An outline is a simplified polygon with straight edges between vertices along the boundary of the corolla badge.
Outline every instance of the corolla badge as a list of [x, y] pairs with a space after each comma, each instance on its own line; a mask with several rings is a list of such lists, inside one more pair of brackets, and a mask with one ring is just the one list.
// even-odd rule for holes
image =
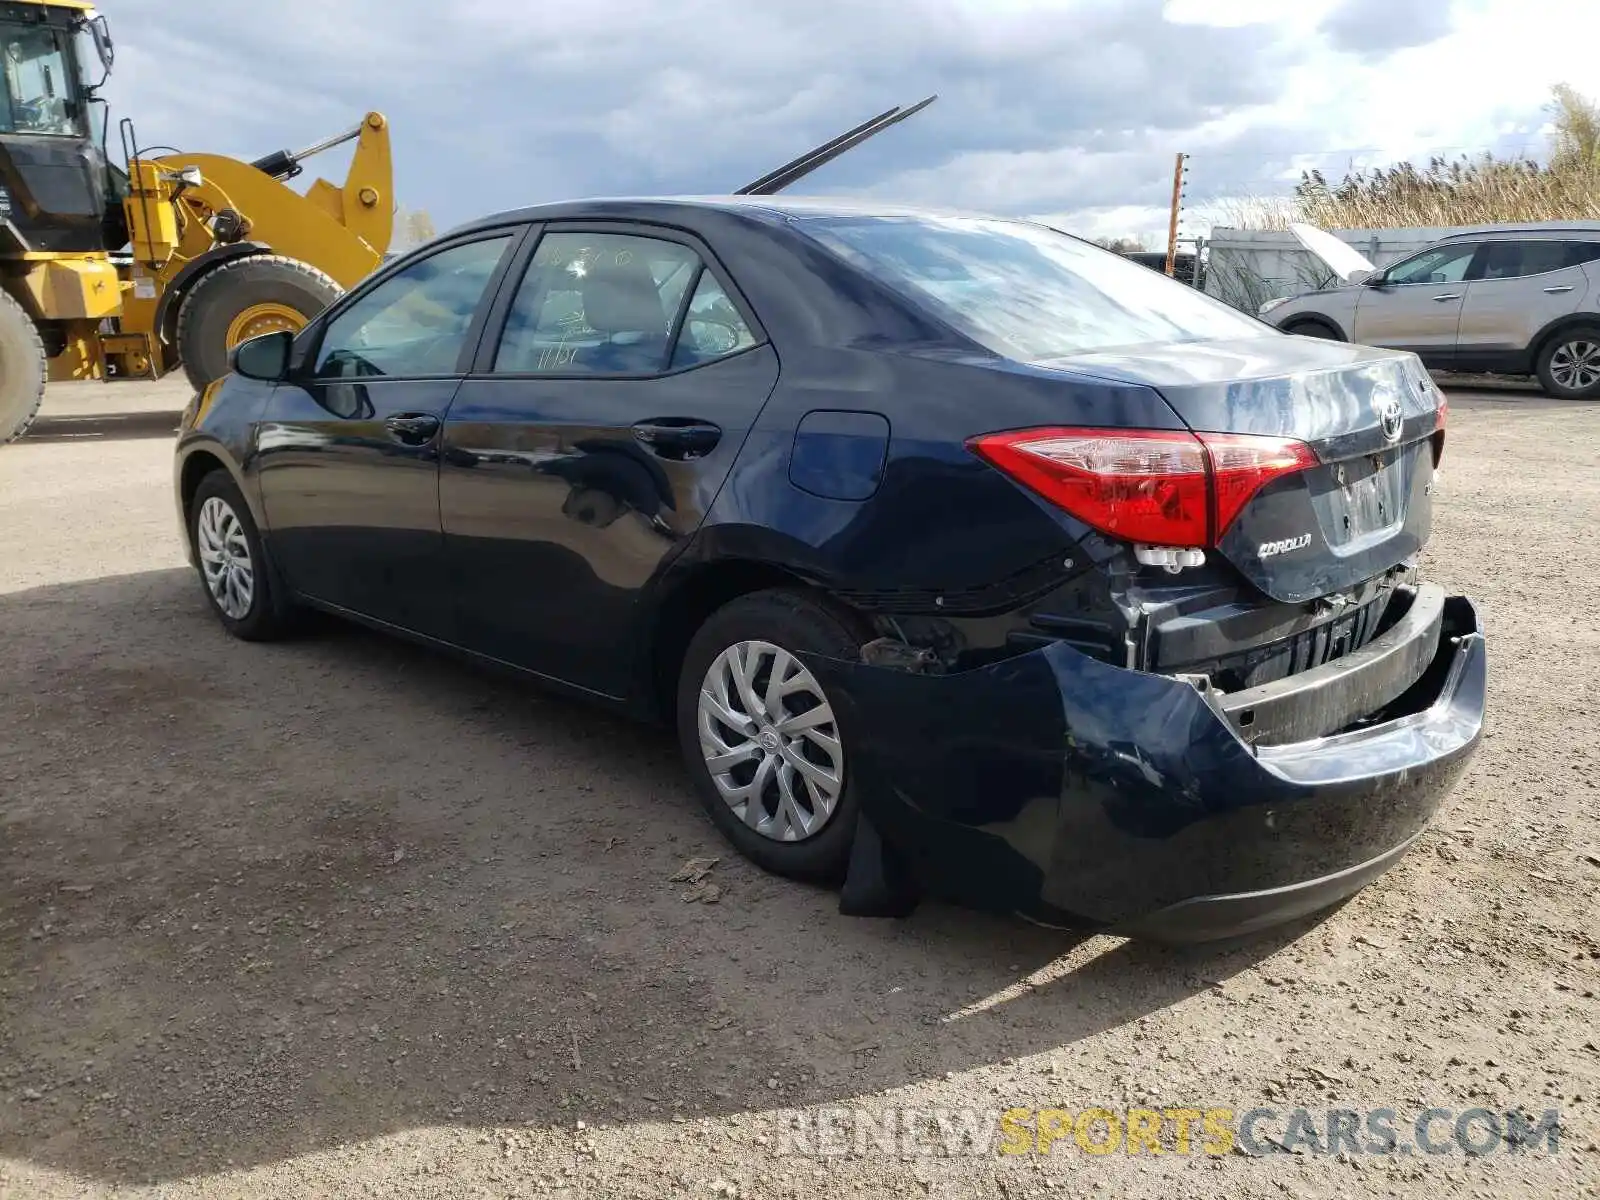
[[1307, 533], [1297, 537], [1264, 543], [1259, 546], [1257, 551], [1259, 559], [1265, 559], [1296, 551], [1305, 548], [1311, 544], [1312, 538], [1311, 534]]
[[1381, 389], [1374, 393], [1372, 400], [1373, 409], [1378, 419], [1386, 442], [1391, 443], [1398, 441], [1403, 431], [1404, 421], [1403, 407], [1399, 396], [1391, 390]]

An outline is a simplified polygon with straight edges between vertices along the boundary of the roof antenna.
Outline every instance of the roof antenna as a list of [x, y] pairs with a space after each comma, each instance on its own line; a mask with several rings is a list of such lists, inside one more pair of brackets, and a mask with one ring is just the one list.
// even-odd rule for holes
[[759, 196], [776, 194], [879, 133], [921, 111], [939, 98], [933, 94], [909, 108], [894, 107], [818, 146], [738, 190], [732, 194]]

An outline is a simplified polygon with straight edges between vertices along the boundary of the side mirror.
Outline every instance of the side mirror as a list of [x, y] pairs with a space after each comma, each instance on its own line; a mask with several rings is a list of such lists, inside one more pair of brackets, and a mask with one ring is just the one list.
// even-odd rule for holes
[[284, 330], [261, 335], [241, 343], [230, 353], [230, 364], [233, 371], [242, 377], [265, 382], [280, 382], [287, 378], [294, 332]]
[[113, 70], [115, 59], [115, 48], [106, 17], [99, 14], [89, 22], [90, 34], [98, 57], [106, 73], [109, 74]]
[[1351, 283], [1370, 286], [1376, 286], [1382, 282], [1382, 272], [1358, 271], [1350, 275], [1349, 279]]
[[86, 91], [92, 95], [100, 90], [108, 80], [113, 70], [115, 58], [115, 48], [105, 16], [101, 15], [93, 18], [83, 26], [87, 31], [103, 70], [102, 76], [98, 83], [86, 87]]

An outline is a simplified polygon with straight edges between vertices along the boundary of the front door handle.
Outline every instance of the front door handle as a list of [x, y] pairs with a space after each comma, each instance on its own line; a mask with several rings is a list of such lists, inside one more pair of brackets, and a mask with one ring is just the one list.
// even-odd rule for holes
[[1432, 298], [1437, 302], [1447, 302], [1461, 299], [1461, 294], [1449, 294], [1437, 295]]
[[1556, 294], [1569, 293], [1575, 290], [1574, 285], [1561, 285], [1548, 287], [1543, 289], [1546, 294]]
[[635, 439], [654, 453], [664, 458], [677, 459], [698, 458], [710, 453], [719, 444], [722, 434], [721, 428], [708, 422], [685, 418], [661, 418], [635, 424], [632, 428]]
[[384, 423], [392, 438], [402, 444], [412, 446], [421, 446], [432, 440], [439, 430], [441, 423], [438, 417], [426, 414], [399, 414], [387, 418]]

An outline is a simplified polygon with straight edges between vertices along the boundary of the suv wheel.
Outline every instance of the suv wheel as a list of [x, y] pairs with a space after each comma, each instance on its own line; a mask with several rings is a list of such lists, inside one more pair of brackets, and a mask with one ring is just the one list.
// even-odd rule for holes
[[775, 589], [738, 598], [713, 614], [695, 636], [684, 660], [677, 696], [677, 723], [682, 753], [706, 811], [722, 833], [747, 858], [768, 871], [792, 878], [832, 882], [843, 876], [854, 837], [858, 804], [848, 771], [847, 739], [830, 696], [795, 654], [809, 653], [849, 659], [858, 658], [862, 641], [837, 614], [801, 593]]
[[1333, 326], [1323, 321], [1315, 319], [1307, 319], [1288, 323], [1282, 327], [1284, 332], [1288, 334], [1313, 337], [1327, 340], [1340, 341], [1344, 340]]
[[1558, 398], [1587, 399], [1600, 396], [1600, 326], [1585, 325], [1573, 327], [1560, 332], [1543, 347], [1537, 361], [1537, 372], [1541, 385], [1548, 394]]

